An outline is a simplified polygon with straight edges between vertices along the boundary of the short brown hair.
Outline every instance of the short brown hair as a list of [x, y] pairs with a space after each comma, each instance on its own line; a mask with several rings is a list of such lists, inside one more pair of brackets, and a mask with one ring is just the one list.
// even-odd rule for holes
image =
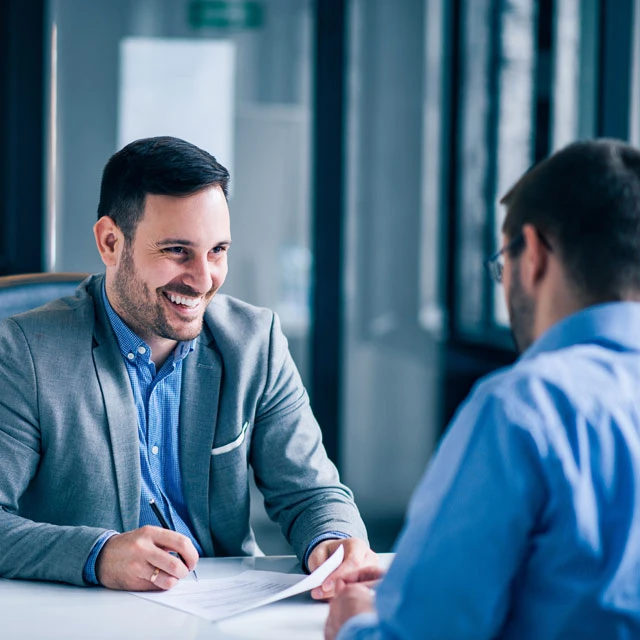
[[631, 292], [640, 293], [640, 150], [618, 140], [599, 139], [573, 143], [532, 168], [509, 191], [500, 201], [508, 208], [502, 230], [509, 240], [515, 238], [526, 224], [531, 224], [550, 240], [577, 289], [586, 302], [595, 303], [625, 299]]
[[164, 136], [137, 140], [127, 145], [111, 157], [104, 168], [97, 217], [110, 216], [121, 230], [128, 241], [132, 240], [138, 223], [143, 215], [147, 194], [177, 196], [190, 195], [211, 186], [220, 186], [226, 198], [228, 190], [229, 173], [211, 154], [186, 141], [173, 137]]

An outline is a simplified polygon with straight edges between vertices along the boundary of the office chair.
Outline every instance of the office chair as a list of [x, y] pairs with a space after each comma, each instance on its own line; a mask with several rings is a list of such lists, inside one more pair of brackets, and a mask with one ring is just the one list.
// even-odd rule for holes
[[72, 294], [80, 282], [90, 274], [80, 273], [35, 273], [0, 277], [0, 319], [38, 307], [56, 298]]

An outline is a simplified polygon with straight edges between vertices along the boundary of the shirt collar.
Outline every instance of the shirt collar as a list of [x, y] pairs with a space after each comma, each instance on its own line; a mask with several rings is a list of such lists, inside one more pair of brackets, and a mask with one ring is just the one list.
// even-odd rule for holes
[[[102, 299], [112, 328], [116, 336], [121, 353], [124, 358], [132, 362], [137, 358], [141, 358], [144, 362], [149, 363], [151, 359], [151, 348], [129, 328], [111, 306], [106, 293], [106, 287], [103, 280], [102, 287]], [[176, 363], [184, 359], [188, 354], [194, 350], [197, 338], [193, 339], [195, 340], [179, 342], [173, 352], [173, 362]]]
[[532, 358], [541, 353], [553, 351], [578, 344], [587, 343], [607, 344], [611, 347], [624, 350], [640, 351], [640, 333], [637, 329], [640, 325], [640, 302], [613, 302], [588, 307], [571, 315], [556, 323], [537, 339], [521, 356], [521, 360], [526, 360]]

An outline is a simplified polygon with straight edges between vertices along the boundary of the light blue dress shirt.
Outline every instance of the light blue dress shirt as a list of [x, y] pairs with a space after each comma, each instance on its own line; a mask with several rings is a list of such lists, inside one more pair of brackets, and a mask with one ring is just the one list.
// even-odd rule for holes
[[412, 498], [405, 527], [398, 541], [396, 558], [376, 594], [376, 613], [355, 616], [343, 627], [338, 640], [509, 638], [545, 640], [586, 638], [609, 639], [640, 638], [640, 303], [612, 303], [589, 308], [560, 321], [537, 340], [515, 365], [481, 380], [461, 408]]

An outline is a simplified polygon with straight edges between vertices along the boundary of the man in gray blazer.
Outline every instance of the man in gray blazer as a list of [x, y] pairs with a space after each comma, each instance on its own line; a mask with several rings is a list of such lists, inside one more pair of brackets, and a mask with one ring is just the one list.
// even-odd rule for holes
[[[323, 450], [321, 435], [275, 314], [216, 292], [224, 282], [231, 236], [227, 199], [228, 172], [209, 153], [181, 140], [165, 137], [135, 141], [114, 155], [105, 166], [94, 234], [106, 273], [86, 280], [75, 295], [0, 322], [0, 576], [61, 581], [135, 590], [169, 589], [195, 567], [199, 556], [249, 555], [259, 552], [249, 521], [249, 465], [253, 470], [270, 518], [276, 520], [306, 569], [313, 570], [342, 543], [346, 560], [334, 577], [372, 561], [365, 530], [352, 496]], [[332, 595], [332, 580], [326, 580], [324, 596]]]

